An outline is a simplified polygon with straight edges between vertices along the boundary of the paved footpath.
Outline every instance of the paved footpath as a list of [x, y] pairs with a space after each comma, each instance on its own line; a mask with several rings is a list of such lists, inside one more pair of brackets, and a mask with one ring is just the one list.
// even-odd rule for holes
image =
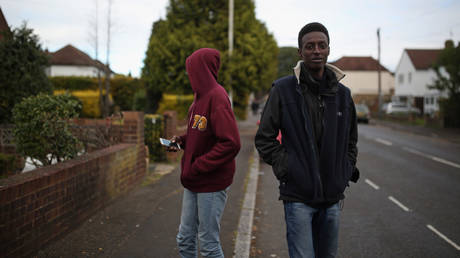
[[[172, 165], [157, 165], [153, 174], [147, 176], [143, 185], [138, 187], [123, 197], [109, 204], [102, 210], [97, 213], [76, 229], [62, 238], [47, 246], [38, 253], [36, 257], [156, 257], [160, 258], [179, 257], [175, 239], [180, 221], [180, 210], [183, 190], [179, 179], [180, 171], [177, 164]], [[237, 157], [237, 168], [233, 183], [229, 191], [229, 195], [221, 225], [221, 239], [225, 256], [233, 258], [234, 245], [245, 191], [246, 181], [250, 167], [251, 158], [254, 153], [254, 138], [257, 118], [251, 117], [246, 121], [239, 122], [242, 147]]]

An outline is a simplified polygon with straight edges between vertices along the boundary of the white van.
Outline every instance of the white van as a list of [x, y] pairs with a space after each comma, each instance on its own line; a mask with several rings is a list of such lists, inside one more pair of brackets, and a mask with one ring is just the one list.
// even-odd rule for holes
[[386, 107], [385, 113], [388, 114], [406, 114], [413, 113], [418, 115], [422, 114], [421, 113], [420, 109], [411, 106], [405, 103], [390, 102]]

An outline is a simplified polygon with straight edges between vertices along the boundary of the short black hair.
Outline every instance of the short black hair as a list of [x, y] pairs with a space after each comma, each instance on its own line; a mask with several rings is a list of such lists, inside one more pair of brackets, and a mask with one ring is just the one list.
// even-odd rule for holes
[[320, 23], [316, 22], [311, 22], [313, 23], [306, 24], [300, 31], [298, 37], [298, 41], [299, 49], [303, 48], [302, 47], [302, 39], [304, 35], [310, 32], [319, 31], [317, 32], [322, 32], [327, 36], [328, 44], [329, 46], [330, 40], [328, 32], [328, 31], [325, 26]]

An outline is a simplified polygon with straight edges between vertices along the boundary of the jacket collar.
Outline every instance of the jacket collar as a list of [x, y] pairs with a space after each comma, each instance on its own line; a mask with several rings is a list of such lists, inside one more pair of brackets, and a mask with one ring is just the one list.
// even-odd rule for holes
[[[328, 68], [334, 72], [338, 81], [339, 81], [345, 77], [345, 73], [338, 68], [332, 65], [327, 63], [326, 66]], [[297, 79], [298, 84], [300, 84], [300, 77], [301, 67], [301, 63], [303, 63], [303, 60], [299, 60], [297, 63], [297, 65], [293, 68], [295, 75]]]

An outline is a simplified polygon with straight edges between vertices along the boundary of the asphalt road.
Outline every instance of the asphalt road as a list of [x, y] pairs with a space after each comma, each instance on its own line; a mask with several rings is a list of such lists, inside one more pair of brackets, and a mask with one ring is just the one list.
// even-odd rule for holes
[[[360, 181], [356, 184], [351, 183], [347, 191], [342, 213], [338, 257], [460, 257], [460, 251], [460, 172], [460, 145], [439, 138], [422, 136], [373, 125], [359, 125], [359, 149], [358, 166], [361, 172]], [[281, 202], [277, 200], [278, 196], [278, 184], [272, 173], [271, 167], [261, 162], [252, 242], [251, 257], [288, 257], [285, 233], [284, 215]]]

